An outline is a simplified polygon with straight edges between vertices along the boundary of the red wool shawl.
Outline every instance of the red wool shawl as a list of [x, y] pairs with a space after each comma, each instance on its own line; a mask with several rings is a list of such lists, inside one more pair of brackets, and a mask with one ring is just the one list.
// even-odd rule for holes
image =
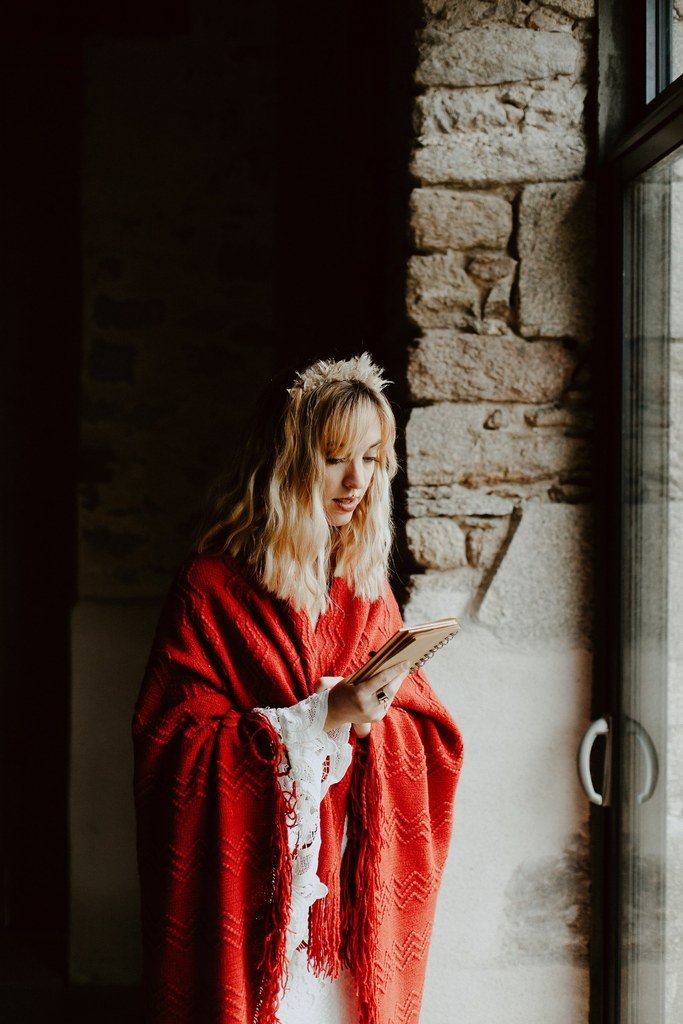
[[[333, 579], [332, 604], [312, 630], [307, 614], [267, 592], [244, 565], [229, 557], [197, 556], [181, 566], [164, 605], [132, 721], [135, 763], [134, 784], [143, 941], [143, 987], [146, 1024], [276, 1024], [279, 983], [286, 975], [285, 943], [291, 898], [291, 858], [286, 835], [294, 811], [276, 778], [284, 751], [270, 723], [252, 708], [290, 706], [310, 695], [321, 675], [348, 675], [403, 624], [389, 584], [383, 598], [372, 602], [356, 598], [342, 577]], [[353, 972], [359, 1004], [358, 1024], [413, 1024], [418, 1020], [435, 905], [452, 830], [452, 806], [462, 758], [461, 734], [420, 670], [406, 679], [383, 721], [374, 723], [368, 739], [351, 735], [354, 759], [342, 781], [330, 788], [321, 806], [321, 849], [318, 874], [330, 891], [310, 911], [308, 957], [314, 971], [336, 977], [342, 964]], [[340, 858], [344, 818], [349, 813], [347, 850]]]

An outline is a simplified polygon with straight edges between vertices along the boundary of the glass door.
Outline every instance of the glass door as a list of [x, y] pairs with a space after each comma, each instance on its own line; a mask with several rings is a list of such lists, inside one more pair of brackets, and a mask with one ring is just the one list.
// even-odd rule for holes
[[[631, 5], [601, 0], [603, 109], [608, 113], [598, 176], [599, 326], [596, 348], [596, 448], [597, 540], [595, 716], [579, 748], [579, 770], [588, 798], [597, 805], [591, 817], [594, 916], [591, 943], [591, 1024], [683, 1024], [683, 0], [638, 0]], [[613, 47], [619, 54], [625, 78], [610, 90], [608, 71]]]
[[[612, 581], [605, 604], [609, 611], [605, 649], [611, 651], [605, 662], [604, 716], [593, 721], [579, 750], [579, 770], [589, 799], [602, 806], [604, 830], [592, 819], [606, 855], [598, 857], [596, 881], [606, 892], [592, 946], [593, 981], [592, 1024], [681, 1024], [683, 1020], [683, 108], [676, 129], [679, 144], [654, 161], [645, 149], [639, 167], [631, 151], [608, 192], [618, 213], [615, 251], [620, 254], [619, 303], [605, 332], [619, 337], [614, 350], [606, 344], [603, 374], [611, 372], [618, 383], [614, 411], [605, 420], [618, 428], [613, 437], [607, 430], [605, 474], [613, 476], [603, 503], [603, 547], [613, 551], [606, 560], [605, 577]], [[606, 736], [601, 793], [594, 788], [590, 754], [597, 736]]]
[[619, 904], [620, 968], [618, 983], [619, 1020], [625, 1024], [683, 1021], [678, 985], [680, 951], [675, 922], [681, 914], [680, 899], [676, 900], [677, 824], [683, 828], [672, 801], [675, 785], [683, 782], [667, 738], [667, 721], [674, 708], [674, 677], [669, 667], [677, 635], [676, 608], [669, 588], [675, 577], [676, 535], [673, 468], [679, 441], [672, 431], [672, 399], [678, 347], [672, 332], [676, 329], [676, 238], [683, 237], [674, 220], [676, 183], [683, 166], [682, 156], [673, 156], [635, 177], [625, 186], [623, 212], [624, 265], [622, 390], [621, 559], [621, 703], [615, 724], [619, 731], [618, 799], [617, 818], [620, 822]]

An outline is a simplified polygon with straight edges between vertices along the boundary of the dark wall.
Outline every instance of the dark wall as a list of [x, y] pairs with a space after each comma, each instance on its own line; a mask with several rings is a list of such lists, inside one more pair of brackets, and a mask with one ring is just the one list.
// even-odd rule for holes
[[3, 927], [66, 931], [69, 676], [69, 615], [77, 598], [104, 601], [158, 600], [189, 543], [203, 491], [229, 450], [235, 429], [262, 383], [277, 368], [322, 356], [347, 356], [368, 348], [386, 367], [400, 401], [406, 334], [403, 287], [413, 32], [416, 15], [413, 5], [286, 5], [270, 0], [243, 3], [205, 2], [121, 6], [102, 12], [71, 10], [62, 23], [22, 26], [6, 34], [3, 67], [4, 216], [7, 256], [3, 374], [3, 451], [6, 488], [3, 509], [2, 815]]
[[2, 768], [1, 805], [2, 925], [46, 930], [63, 927], [66, 915], [68, 704], [68, 614], [75, 597], [77, 400], [81, 337], [80, 152], [81, 75], [78, 41], [71, 35], [50, 39], [19, 34], [3, 39], [1, 63], [2, 115], [2, 178], [3, 272], [1, 365], [2, 467], [1, 669], [0, 750]]
[[190, 33], [142, 42], [133, 36], [90, 35], [84, 42], [84, 360], [83, 375], [80, 591], [82, 597], [155, 596], [166, 588], [169, 571], [188, 543], [199, 496], [231, 446], [236, 426], [273, 369], [319, 356], [348, 355], [367, 349], [394, 368], [401, 345], [407, 142], [408, 33], [379, 5], [371, 14], [351, 4], [324, 20], [313, 3], [286, 6], [262, 0], [246, 5], [197, 4]]

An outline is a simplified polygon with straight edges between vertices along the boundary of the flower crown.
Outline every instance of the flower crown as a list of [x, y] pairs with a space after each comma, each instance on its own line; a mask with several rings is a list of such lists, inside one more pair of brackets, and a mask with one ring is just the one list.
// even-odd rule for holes
[[381, 368], [374, 364], [368, 351], [346, 360], [320, 360], [296, 374], [294, 384], [287, 390], [291, 397], [299, 397], [312, 391], [326, 383], [334, 381], [358, 381], [379, 394], [388, 384], [395, 383], [383, 377]]

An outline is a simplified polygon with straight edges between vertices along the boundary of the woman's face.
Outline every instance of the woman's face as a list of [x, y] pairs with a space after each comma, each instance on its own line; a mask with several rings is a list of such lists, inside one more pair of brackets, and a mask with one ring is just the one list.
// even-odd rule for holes
[[326, 516], [331, 525], [342, 526], [349, 523], [355, 510], [365, 493], [372, 479], [378, 459], [381, 436], [379, 417], [375, 416], [356, 449], [339, 458], [333, 457], [326, 460], [323, 498]]

